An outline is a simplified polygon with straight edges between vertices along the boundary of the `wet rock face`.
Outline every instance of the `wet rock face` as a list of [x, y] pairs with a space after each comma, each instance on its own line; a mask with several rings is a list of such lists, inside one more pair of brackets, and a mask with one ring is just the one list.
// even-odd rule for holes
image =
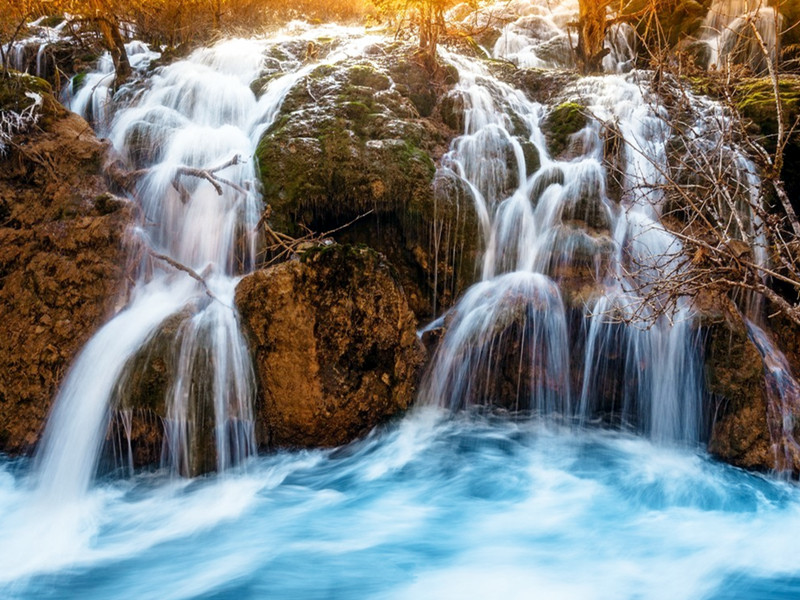
[[[111, 404], [113, 408], [105, 451], [111, 468], [125, 465], [136, 468], [160, 464], [164, 447], [164, 428], [168, 413], [167, 405], [169, 394], [175, 383], [174, 376], [180, 355], [180, 328], [193, 314], [187, 310], [171, 316], [163, 322], [155, 333], [130, 360], [124, 369]], [[197, 474], [213, 470], [215, 456], [197, 452], [193, 473]], [[203, 431], [204, 436], [212, 438], [210, 445], [213, 448], [212, 424], [208, 431]], [[208, 449], [207, 442], [202, 448], [192, 448], [197, 450]]]
[[31, 450], [39, 437], [57, 389], [73, 357], [108, 316], [122, 288], [126, 262], [121, 243], [133, 214], [129, 204], [110, 194], [100, 171], [106, 149], [83, 119], [62, 109], [49, 94], [44, 101], [44, 113], [36, 129], [16, 138], [6, 158], [0, 157], [0, 452], [19, 453]]
[[764, 471], [774, 469], [775, 463], [767, 421], [767, 402], [763, 362], [757, 348], [748, 337], [745, 325], [741, 318], [729, 309], [731, 301], [724, 299], [716, 299], [711, 310], [707, 308], [701, 322], [706, 336], [705, 359], [706, 386], [711, 398], [709, 451], [722, 460], [739, 467]]
[[348, 443], [393, 416], [404, 411], [412, 401], [424, 353], [415, 331], [416, 323], [401, 289], [382, 256], [367, 248], [335, 245], [309, 251], [298, 261], [291, 261], [246, 277], [237, 288], [236, 303], [251, 341], [260, 388], [257, 404], [257, 435], [262, 446], [277, 447], [326, 447]]
[[586, 126], [588, 120], [584, 113], [585, 108], [576, 102], [564, 102], [553, 109], [548, 115], [543, 126], [551, 155], [555, 157], [562, 157], [569, 149], [571, 137], [577, 133]]
[[257, 152], [266, 203], [272, 207], [271, 226], [289, 234], [300, 233], [299, 223], [319, 232], [332, 230], [368, 212], [370, 216], [337, 233], [335, 239], [348, 244], [366, 242], [395, 264], [413, 310], [421, 319], [431, 316], [437, 308], [450, 305], [456, 296], [473, 281], [480, 240], [471, 199], [460, 194], [437, 202], [436, 162], [448, 148], [450, 140], [461, 131], [449, 128], [462, 122], [450, 105], [442, 105], [442, 98], [458, 78], [444, 67], [434, 74], [429, 73], [407, 45], [393, 44], [373, 48], [362, 57], [315, 68], [290, 91], [273, 126], [263, 135]]

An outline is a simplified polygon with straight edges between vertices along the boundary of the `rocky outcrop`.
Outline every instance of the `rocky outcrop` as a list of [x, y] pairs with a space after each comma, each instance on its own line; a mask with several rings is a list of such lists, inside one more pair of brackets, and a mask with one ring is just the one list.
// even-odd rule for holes
[[424, 354], [415, 332], [416, 321], [392, 272], [382, 256], [365, 247], [331, 245], [308, 251], [301, 258], [245, 277], [237, 288], [236, 301], [244, 327], [250, 337], [260, 387], [257, 405], [257, 435], [261, 444], [271, 447], [319, 447], [340, 445], [352, 441], [392, 416], [403, 412], [412, 402], [418, 374]]
[[775, 462], [767, 421], [767, 402], [763, 361], [756, 347], [748, 337], [745, 325], [740, 318], [719, 315], [716, 319], [705, 319], [706, 338], [705, 367], [707, 389], [711, 397], [711, 430], [709, 442], [709, 451], [725, 462], [745, 468], [766, 471], [774, 468]]
[[58, 387], [73, 357], [110, 313], [122, 287], [126, 262], [121, 243], [133, 215], [129, 204], [110, 194], [101, 173], [106, 147], [97, 140], [86, 121], [60, 107], [46, 91], [47, 83], [32, 78], [13, 76], [0, 82], [0, 109], [5, 109], [14, 97], [31, 90], [45, 97], [37, 127], [14, 138], [6, 156], [0, 158], [0, 452], [17, 453], [30, 451], [38, 439]]
[[[365, 56], [315, 68], [290, 91], [275, 122], [263, 135], [257, 151], [266, 202], [272, 207], [271, 224], [277, 230], [292, 234], [303, 224], [318, 232], [330, 231], [362, 215], [369, 214], [334, 236], [342, 243], [365, 243], [387, 256], [396, 269], [414, 312], [423, 320], [443, 306], [448, 306], [473, 281], [480, 240], [471, 199], [463, 193], [452, 193], [453, 181], [437, 177], [435, 163], [448, 148], [450, 140], [462, 131], [451, 129], [442, 118], [441, 98], [458, 79], [453, 71], [442, 67], [431, 75], [409, 46], [394, 44], [375, 46]], [[458, 119], [447, 121], [457, 126]]]
[[[129, 461], [134, 468], [160, 464], [164, 447], [164, 426], [168, 413], [169, 392], [173, 388], [180, 358], [181, 327], [192, 315], [191, 309], [187, 308], [165, 320], [125, 366], [111, 403], [114, 407], [105, 450], [114, 454], [110, 463], [115, 467]], [[192, 457], [195, 463], [193, 472], [197, 474], [213, 470], [215, 462], [212, 422], [194, 441]], [[207, 411], [209, 419], [213, 417], [213, 407]]]

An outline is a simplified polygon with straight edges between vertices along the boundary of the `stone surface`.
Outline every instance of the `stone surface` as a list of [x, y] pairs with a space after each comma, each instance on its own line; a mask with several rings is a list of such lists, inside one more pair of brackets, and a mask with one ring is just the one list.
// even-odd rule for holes
[[303, 231], [300, 223], [318, 232], [332, 231], [368, 212], [368, 216], [333, 234], [342, 243], [366, 243], [386, 256], [394, 264], [413, 310], [423, 320], [443, 306], [448, 306], [473, 281], [480, 242], [471, 198], [461, 194], [443, 196], [436, 193], [446, 184], [437, 178], [435, 163], [444, 153], [464, 122], [448, 93], [457, 77], [445, 67], [431, 74], [410, 47], [402, 44], [383, 44], [361, 57], [315, 68], [290, 91], [274, 124], [264, 133], [257, 152], [266, 203], [272, 208], [270, 223], [274, 229], [295, 235]]
[[[76, 353], [110, 314], [122, 288], [126, 263], [122, 244], [128, 225], [133, 221], [130, 204], [110, 194], [100, 171], [107, 147], [98, 141], [85, 121], [60, 107], [51, 96], [46, 94], [43, 117], [35, 129], [18, 137], [6, 158], [0, 157], [0, 451], [11, 453], [29, 452], [38, 440], [57, 389]], [[7, 97], [9, 81], [0, 81], [0, 97]]]
[[710, 452], [725, 462], [748, 469], [771, 470], [775, 464], [767, 421], [767, 401], [763, 362], [757, 348], [748, 337], [746, 327], [739, 314], [728, 299], [710, 295], [700, 299], [703, 316], [700, 322], [705, 334], [705, 373], [707, 390], [711, 396], [709, 416], [711, 429], [708, 447]]
[[405, 410], [413, 400], [419, 370], [424, 358], [424, 351], [416, 335], [416, 322], [402, 290], [382, 256], [365, 247], [335, 245], [310, 250], [299, 259], [245, 277], [237, 288], [236, 301], [244, 327], [250, 338], [260, 387], [257, 405], [257, 435], [263, 447], [321, 447], [345, 444], [365, 434], [374, 427]]

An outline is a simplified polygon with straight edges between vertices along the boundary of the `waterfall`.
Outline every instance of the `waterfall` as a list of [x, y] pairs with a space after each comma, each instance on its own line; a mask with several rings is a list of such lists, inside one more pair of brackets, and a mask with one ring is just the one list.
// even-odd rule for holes
[[765, 372], [767, 408], [767, 421], [773, 446], [776, 470], [790, 472], [800, 462], [800, 446], [796, 439], [797, 422], [800, 418], [800, 384], [793, 376], [787, 358], [777, 347], [769, 334], [753, 322], [748, 320], [747, 325], [748, 334], [762, 358]]
[[[226, 40], [152, 73], [145, 84], [128, 84], [112, 96], [113, 66], [107, 54], [100, 59], [97, 71], [86, 74], [83, 85], [71, 98], [71, 106], [107, 135], [129, 169], [142, 171], [133, 199], [142, 207], [143, 225], [134, 233], [143, 247], [142, 258], [134, 267], [136, 281], [128, 306], [108, 322], [89, 342], [72, 366], [58, 396], [37, 454], [38, 476], [43, 493], [53, 497], [76, 497], [85, 492], [94, 474], [108, 424], [110, 406], [125, 367], [157, 332], [163, 320], [180, 313], [184, 318], [176, 337], [177, 367], [166, 403], [162, 465], [180, 474], [210, 467], [222, 471], [255, 453], [253, 405], [255, 390], [254, 372], [233, 304], [235, 288], [241, 276], [253, 270], [256, 262], [256, 227], [262, 208], [254, 152], [262, 133], [274, 120], [285, 97], [301, 77], [320, 64], [288, 61], [257, 98], [249, 85], [261, 74], [266, 50], [287, 41], [284, 35], [267, 40]], [[321, 62], [333, 63], [362, 52], [376, 38], [333, 27], [345, 42]], [[127, 44], [133, 67], [143, 72], [158, 55], [139, 42]], [[206, 465], [198, 454], [210, 413], [215, 464]], [[310, 37], [330, 35], [332, 28], [320, 27], [297, 35]], [[210, 169], [219, 180], [212, 182], [191, 173]]]
[[[578, 20], [578, 0], [553, 0], [545, 3], [518, 1], [499, 9], [498, 17], [507, 22], [493, 47], [493, 54], [513, 62], [520, 67], [539, 68], [574, 68], [578, 38], [575, 24]], [[632, 69], [636, 54], [636, 30], [628, 23], [612, 23], [608, 29], [606, 43], [609, 52], [602, 62], [607, 72], [627, 72]], [[498, 4], [492, 8], [497, 10]]]
[[9, 59], [9, 65], [13, 69], [43, 78], [47, 76], [47, 53], [48, 47], [64, 38], [66, 28], [69, 22], [67, 18], [63, 19], [56, 25], [52, 27], [44, 24], [46, 17], [42, 17], [28, 24], [31, 35], [23, 39], [16, 41], [10, 46]]
[[[601, 421], [629, 428], [664, 443], [696, 443], [702, 435], [703, 389], [699, 332], [687, 301], [653, 296], [656, 281], [680, 273], [681, 241], [661, 222], [672, 128], [666, 111], [648, 90], [650, 74], [632, 70], [636, 42], [629, 27], [617, 24], [608, 31], [607, 75], [574, 79], [547, 103], [534, 102], [520, 89], [497, 77], [486, 62], [441, 49], [441, 58], [457, 70], [460, 80], [451, 92], [465, 109], [463, 130], [440, 161], [439, 176], [462, 183], [477, 215], [484, 249], [478, 281], [443, 320], [447, 329], [422, 386], [421, 403], [456, 408], [492, 404], [584, 425]], [[131, 302], [92, 339], [74, 364], [58, 398], [39, 451], [40, 480], [53, 493], [85, 491], [95, 470], [115, 390], [124, 369], [156, 334], [165, 318], [182, 315], [174, 343], [177, 365], [165, 404], [163, 466], [181, 474], [213, 467], [223, 471], [254, 453], [254, 373], [233, 304], [236, 283], [256, 266], [256, 227], [262, 207], [254, 155], [263, 132], [273, 123], [287, 94], [315, 67], [357, 55], [380, 38], [329, 26], [261, 39], [227, 39], [114, 90], [114, 65], [106, 53], [94, 70], [71, 83], [66, 100], [112, 142], [126, 166], [143, 173], [131, 198], [141, 207], [144, 222], [136, 234], [145, 251], [135, 266]], [[572, 66], [576, 0], [527, 4], [522, 16], [507, 23], [493, 46], [493, 57], [529, 67], [556, 69]], [[258, 99], [250, 87], [263, 72], [266, 52], [283, 43], [334, 35], [332, 52], [319, 62], [287, 52]], [[716, 47], [743, 16], [730, 17], [731, 4], [715, 3], [708, 18], [706, 32], [717, 32]], [[138, 41], [126, 44], [133, 69], [142, 75], [160, 55]], [[733, 169], [753, 196], [759, 192], [754, 166], [735, 152]], [[552, 124], [564, 115], [582, 122], [554, 148]], [[213, 429], [213, 465], [200, 465], [201, 435]], [[218, 182], [191, 175], [213, 171]], [[758, 260], [766, 260], [763, 244], [754, 249]], [[752, 18], [767, 24], [768, 9]], [[698, 145], [708, 133], [698, 126]]]
[[709, 66], [722, 69], [732, 64], [747, 65], [756, 72], [764, 74], [768, 71], [768, 62], [775, 62], [779, 46], [778, 37], [782, 29], [782, 16], [764, 0], [714, 0], [701, 30], [701, 37], [708, 45], [710, 51]]
[[[76, 495], [86, 489], [94, 472], [108, 420], [109, 400], [123, 368], [166, 318], [184, 309], [191, 313], [181, 330], [182, 343], [179, 369], [167, 405], [165, 463], [179, 472], [193, 472], [196, 459], [190, 452], [198, 418], [195, 412], [214, 411], [216, 469], [222, 470], [252, 454], [255, 450], [252, 409], [255, 379], [233, 305], [234, 289], [239, 275], [254, 266], [255, 228], [260, 210], [252, 145], [246, 127], [258, 103], [248, 87], [259, 71], [264, 43], [231, 41], [198, 52], [153, 76], [147, 89], [129, 106], [113, 111], [108, 89], [114, 74], [106, 56], [73, 101], [73, 108], [97, 120], [100, 131], [112, 116], [108, 135], [132, 169], [147, 169], [136, 188], [145, 223], [138, 236], [147, 251], [138, 271], [136, 289], [130, 305], [96, 334], [71, 369], [48, 424], [39, 452], [41, 481], [56, 494], [70, 488]], [[179, 176], [181, 168], [212, 169], [222, 166], [218, 173], [229, 183], [219, 190], [209, 181]], [[142, 44], [128, 44], [134, 64], [140, 67], [153, 57]], [[155, 257], [163, 256], [203, 276], [202, 284]], [[82, 440], [80, 446], [65, 437], [65, 432]], [[157, 156], [143, 152], [143, 148], [161, 151]]]
[[[580, 79], [564, 92], [563, 99], [580, 102], [586, 125], [569, 138], [566, 153], [552, 157], [542, 125], [562, 108], [530, 102], [522, 92], [494, 78], [481, 62], [443, 52], [444, 58], [459, 70], [460, 81], [453, 93], [460, 95], [465, 107], [464, 134], [454, 140], [439, 169], [461, 177], [471, 195], [482, 226], [485, 249], [481, 279], [452, 310], [452, 318], [445, 317], [446, 331], [423, 385], [423, 402], [457, 408], [467, 405], [496, 404], [541, 415], [573, 419], [580, 423], [611, 418], [662, 442], [696, 443], [700, 436], [703, 393], [699, 340], [688, 305], [681, 300], [653, 322], [647, 322], [648, 285], [678, 269], [681, 242], [659, 223], [667, 165], [667, 145], [672, 133], [666, 113], [645, 91], [646, 74], [613, 75]], [[519, 45], [511, 44], [513, 26], [507, 26], [495, 49], [496, 56], [527, 64]], [[553, 34], [560, 15], [524, 17], [515, 26]], [[586, 297], [565, 307], [563, 293], [576, 294], [569, 281], [579, 271], [593, 281]], [[620, 138], [619, 172], [614, 173], [605, 155], [611, 135]], [[618, 179], [618, 198], [610, 197], [610, 177]]]

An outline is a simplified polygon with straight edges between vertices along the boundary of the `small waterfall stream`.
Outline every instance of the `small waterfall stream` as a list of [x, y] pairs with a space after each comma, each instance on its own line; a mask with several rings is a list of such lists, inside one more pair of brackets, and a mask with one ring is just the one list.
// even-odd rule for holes
[[[485, 248], [481, 283], [470, 291], [453, 310], [455, 316], [436, 355], [424, 391], [427, 402], [454, 407], [496, 402], [498, 370], [511, 354], [520, 357], [513, 408], [568, 417], [583, 423], [595, 420], [602, 409], [596, 382], [618, 377], [624, 390], [622, 406], [615, 409], [624, 423], [638, 423], [637, 428], [658, 441], [695, 443], [699, 437], [703, 395], [698, 339], [687, 308], [680, 304], [672, 315], [647, 325], [634, 322], [650, 277], [668, 277], [681, 243], [658, 223], [667, 158], [665, 149], [671, 133], [666, 116], [643, 90], [646, 83], [637, 75], [584, 78], [564, 94], [585, 103], [586, 126], [571, 137], [567, 157], [551, 157], [541, 125], [556, 108], [531, 103], [521, 92], [495, 79], [479, 62], [446, 53], [445, 58], [459, 69], [461, 80], [456, 89], [466, 108], [464, 135], [455, 140], [441, 167], [461, 177], [472, 195], [483, 229]], [[579, 268], [588, 268], [599, 284], [584, 300], [584, 357], [571, 366], [572, 341], [568, 329], [569, 316], [562, 300], [562, 280]], [[611, 173], [603, 154], [613, 126], [622, 138], [623, 164], [619, 173]], [[621, 187], [619, 202], [611, 199], [607, 188], [610, 177], [618, 177]], [[582, 370], [582, 383], [570, 391], [570, 369]], [[609, 366], [608, 355], [625, 356], [620, 365]], [[535, 159], [527, 158], [522, 144], [534, 148]]]
[[[699, 334], [684, 300], [648, 322], [651, 283], [674, 272], [682, 244], [660, 222], [671, 129], [667, 113], [648, 90], [648, 73], [631, 71], [635, 45], [628, 29], [617, 25], [608, 33], [611, 50], [604, 66], [615, 75], [579, 78], [568, 85], [551, 104], [541, 105], [492, 74], [485, 62], [442, 49], [441, 57], [458, 71], [460, 80], [453, 92], [464, 107], [464, 130], [441, 160], [439, 174], [458, 179], [468, 192], [481, 227], [483, 251], [479, 282], [458, 302], [423, 386], [421, 403], [460, 408], [491, 403], [583, 425], [600, 421], [631, 428], [661, 442], [696, 444], [702, 435], [703, 392]], [[176, 339], [177, 367], [167, 404], [162, 465], [182, 474], [199, 471], [203, 414], [213, 414], [213, 467], [222, 471], [254, 453], [253, 413], [254, 375], [232, 303], [236, 282], [255, 265], [255, 228], [261, 207], [253, 153], [264, 130], [273, 122], [286, 95], [319, 61], [289, 60], [257, 100], [249, 86], [259, 75], [267, 48], [298, 38], [296, 31], [261, 40], [227, 40], [153, 72], [144, 83], [129, 84], [112, 96], [113, 66], [107, 55], [78, 84], [68, 86], [66, 101], [111, 139], [126, 166], [144, 172], [133, 199], [141, 205], [145, 223], [135, 235], [143, 247], [129, 306], [112, 320], [80, 356], [64, 386], [38, 455], [42, 479], [55, 493], [71, 479], [76, 495], [86, 490], [96, 466], [110, 406], [120, 374], [167, 317], [184, 314]], [[545, 69], [573, 66], [570, 28], [578, 6], [574, 0], [544, 6], [536, 2], [514, 5], [521, 16], [505, 25], [492, 51], [496, 58]], [[298, 35], [338, 37], [340, 47], [324, 60], [332, 64], [380, 39], [324, 26]], [[704, 29], [724, 37], [734, 26], [737, 7], [716, 1]], [[565, 110], [584, 122], [553, 149], [546, 124]], [[142, 73], [160, 56], [138, 41], [126, 44], [133, 68]], [[738, 178], [754, 179], [753, 166], [734, 152]], [[107, 379], [95, 385], [84, 375], [100, 363]], [[190, 175], [201, 170], [213, 170], [223, 185]], [[169, 297], [169, 301], [148, 312], [151, 297]], [[42, 27], [37, 36], [58, 36], [58, 31]], [[721, 53], [735, 51], [708, 37]], [[203, 277], [200, 284], [174, 265]]]
[[703, 26], [702, 37], [708, 45], [710, 52], [708, 65], [722, 70], [735, 63], [747, 65], [758, 73], [766, 73], [768, 61], [774, 61], [778, 50], [778, 33], [783, 29], [782, 16], [769, 3], [755, 0], [714, 0], [711, 6]]

